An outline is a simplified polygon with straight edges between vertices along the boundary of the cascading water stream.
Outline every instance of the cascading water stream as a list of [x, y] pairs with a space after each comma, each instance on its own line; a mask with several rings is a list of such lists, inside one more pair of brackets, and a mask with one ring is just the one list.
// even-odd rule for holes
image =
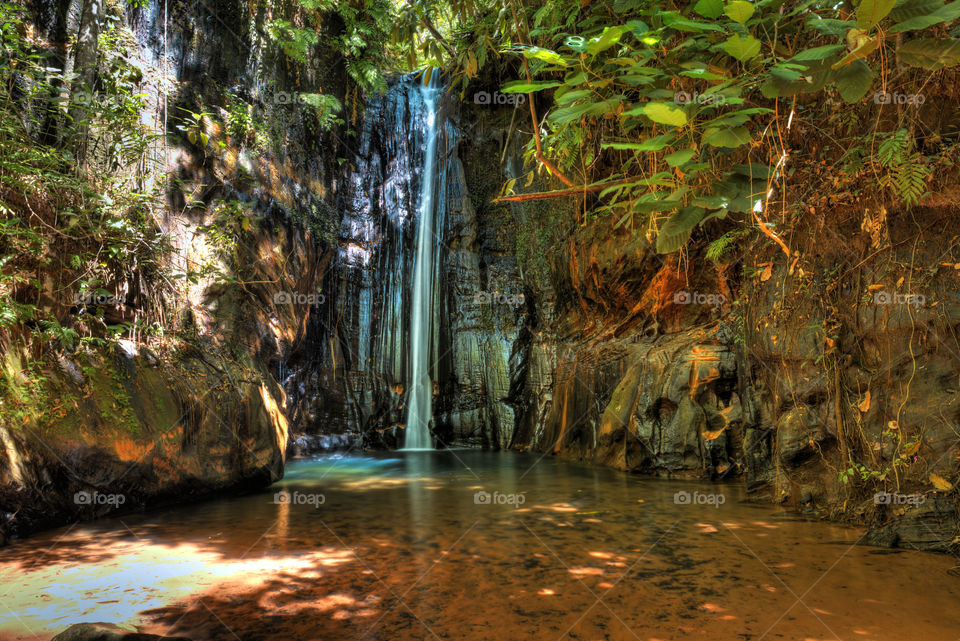
[[436, 208], [434, 204], [437, 183], [436, 152], [438, 134], [436, 104], [439, 92], [438, 73], [432, 73], [429, 81], [420, 87], [425, 111], [426, 131], [426, 146], [419, 198], [417, 239], [412, 290], [409, 363], [408, 400], [404, 450], [433, 449], [429, 426], [432, 410], [432, 384], [429, 365], [432, 323], [433, 284], [435, 255], [434, 228]]

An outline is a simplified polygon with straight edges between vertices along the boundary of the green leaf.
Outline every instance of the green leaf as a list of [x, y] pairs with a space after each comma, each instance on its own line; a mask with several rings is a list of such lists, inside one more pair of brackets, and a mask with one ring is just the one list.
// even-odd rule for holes
[[603, 143], [600, 146], [605, 149], [644, 151], [658, 151], [674, 143], [676, 139], [673, 134], [662, 134], [654, 137], [640, 143], [623, 143], [619, 142]]
[[862, 0], [856, 11], [857, 23], [857, 27], [863, 30], [867, 30], [871, 29], [890, 13], [896, 3], [896, 0]]
[[745, 24], [754, 13], [755, 9], [752, 3], [741, 0], [734, 0], [728, 3], [723, 12], [733, 20], [741, 25]]
[[529, 46], [522, 51], [523, 55], [528, 58], [541, 60], [548, 63], [563, 66], [569, 66], [565, 58], [557, 52], [550, 50], [534, 46]]
[[723, 0], [699, 0], [694, 7], [694, 11], [703, 16], [709, 19], [716, 19], [723, 14]]
[[724, 81], [729, 80], [727, 76], [711, 71], [704, 67], [702, 68], [691, 69], [679, 72], [679, 75], [694, 78], [704, 79], [710, 81]]
[[724, 196], [706, 195], [695, 197], [691, 202], [693, 205], [700, 206], [711, 209], [727, 208], [729, 204], [729, 198]]
[[529, 93], [540, 91], [560, 86], [563, 83], [545, 81], [539, 82], [511, 81], [504, 84], [501, 91], [506, 94]]
[[943, 6], [943, 0], [899, 0], [889, 15], [890, 19], [895, 22], [902, 22], [916, 17], [929, 15], [935, 12]]
[[956, 39], [939, 40], [935, 39], [920, 39], [905, 43], [897, 50], [897, 54], [903, 62], [911, 66], [932, 70], [936, 70], [960, 64], [960, 40]]
[[689, 206], [675, 213], [659, 230], [656, 241], [656, 251], [661, 254], [671, 253], [680, 249], [688, 240], [693, 228], [702, 218], [704, 214], [704, 208], [696, 206]]
[[751, 138], [749, 131], [743, 126], [730, 128], [724, 127], [711, 127], [706, 129], [702, 138], [703, 143], [716, 147], [735, 148], [741, 146], [750, 142]]
[[742, 37], [738, 35], [734, 35], [725, 41], [722, 47], [725, 52], [736, 59], [742, 61], [748, 60], [759, 54], [761, 47], [760, 41], [751, 36]]
[[952, 21], [960, 17], [960, 0], [939, 8], [931, 14], [923, 16], [917, 16], [900, 23], [893, 25], [890, 29], [891, 32], [901, 32], [922, 29], [944, 22]]
[[659, 102], [650, 102], [643, 105], [639, 111], [655, 122], [672, 126], [681, 127], [687, 124], [687, 117], [685, 111], [675, 104]]
[[808, 49], [797, 54], [790, 59], [792, 61], [802, 61], [821, 60], [837, 53], [845, 49], [843, 44], [829, 45]]
[[665, 161], [672, 167], [679, 167], [690, 161], [694, 156], [696, 152], [692, 149], [683, 149], [672, 153], [665, 157]]
[[870, 66], [862, 60], [858, 60], [834, 72], [834, 78], [839, 94], [848, 103], [856, 102], [862, 99], [873, 83], [874, 73]]
[[555, 102], [560, 105], [566, 105], [577, 100], [578, 100], [592, 96], [595, 93], [589, 89], [582, 89], [578, 90], [568, 91], [560, 95], [555, 97]]
[[549, 115], [549, 120], [557, 124], [563, 124], [578, 120], [583, 117], [600, 115], [612, 110], [613, 106], [611, 102], [605, 101], [573, 105], [561, 108], [554, 111]]
[[614, 5], [614, 11], [617, 13], [624, 13], [630, 11], [634, 11], [640, 9], [641, 0], [615, 0]]
[[660, 14], [662, 20], [664, 25], [676, 30], [695, 33], [699, 33], [705, 31], [722, 31], [724, 27], [710, 22], [697, 21], [688, 19], [682, 16], [677, 11], [667, 11]]
[[626, 26], [616, 26], [614, 27], [605, 27], [601, 35], [597, 38], [592, 38], [587, 45], [586, 50], [589, 54], [596, 55], [604, 51], [617, 44], [621, 38], [623, 34], [629, 30]]
[[822, 19], [813, 15], [807, 22], [807, 26], [820, 32], [825, 35], [837, 38], [845, 36], [849, 29], [855, 27], [855, 22], [847, 20], [826, 19]]
[[755, 181], [762, 181], [765, 183], [770, 180], [771, 168], [764, 164], [752, 162], [752, 163], [737, 164], [732, 167], [734, 174], [742, 176]]

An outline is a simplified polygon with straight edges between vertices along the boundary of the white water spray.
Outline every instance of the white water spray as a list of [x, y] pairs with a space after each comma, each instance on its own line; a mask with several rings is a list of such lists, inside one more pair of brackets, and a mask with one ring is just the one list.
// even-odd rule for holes
[[429, 82], [419, 88], [423, 99], [426, 122], [426, 147], [424, 155], [424, 165], [419, 198], [419, 225], [414, 267], [411, 313], [410, 377], [404, 449], [432, 449], [433, 445], [428, 426], [432, 415], [432, 385], [429, 366], [433, 291], [435, 214], [434, 198], [436, 189], [436, 157], [437, 135], [436, 100], [439, 92], [437, 78], [438, 74], [435, 69]]

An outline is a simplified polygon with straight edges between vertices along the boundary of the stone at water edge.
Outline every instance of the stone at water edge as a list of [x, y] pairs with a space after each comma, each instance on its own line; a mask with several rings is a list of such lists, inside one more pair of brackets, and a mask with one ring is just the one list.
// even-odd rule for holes
[[185, 637], [172, 637], [141, 633], [130, 631], [109, 623], [82, 623], [76, 624], [54, 637], [51, 641], [192, 641]]

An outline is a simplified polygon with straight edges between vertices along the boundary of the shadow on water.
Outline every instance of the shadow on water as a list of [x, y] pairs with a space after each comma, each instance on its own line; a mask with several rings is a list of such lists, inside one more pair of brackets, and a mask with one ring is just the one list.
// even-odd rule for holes
[[947, 574], [952, 558], [912, 552], [882, 556], [856, 545], [861, 531], [804, 521], [773, 508], [744, 503], [741, 487], [649, 479], [513, 452], [437, 451], [332, 456], [292, 462], [283, 481], [256, 494], [56, 530], [0, 551], [0, 639], [48, 639], [75, 621], [108, 621], [135, 625], [146, 631], [208, 639], [546, 639], [849, 639], [958, 639], [960, 582]]

